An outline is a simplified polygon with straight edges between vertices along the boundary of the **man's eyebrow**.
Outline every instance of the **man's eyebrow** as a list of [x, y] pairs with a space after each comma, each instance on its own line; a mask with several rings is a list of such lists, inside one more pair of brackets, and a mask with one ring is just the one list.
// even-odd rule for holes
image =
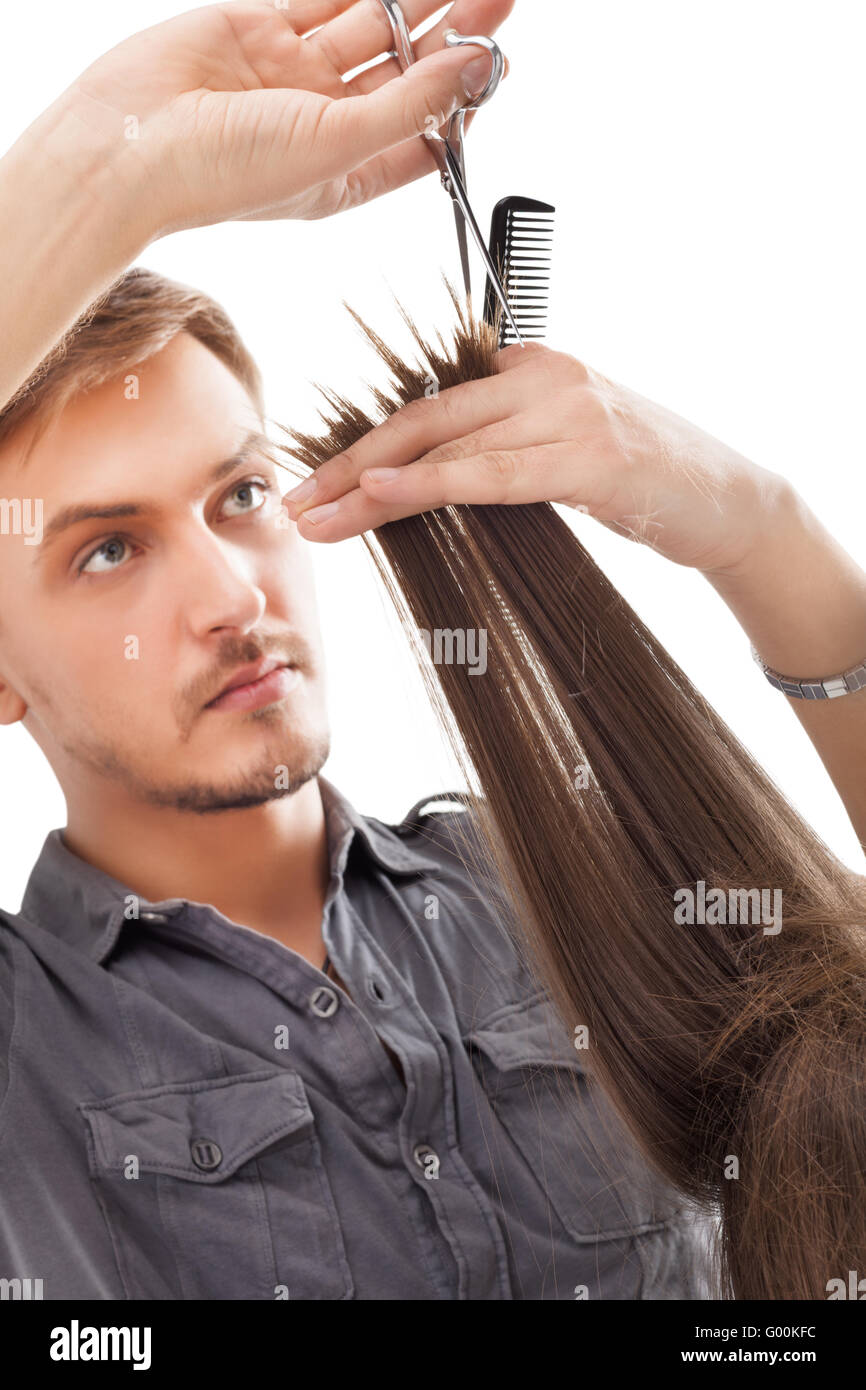
[[[50, 543], [71, 527], [83, 521], [93, 519], [111, 519], [141, 515], [160, 510], [151, 500], [133, 500], [107, 505], [85, 502], [71, 504], [60, 509], [44, 526], [42, 540], [37, 554], [43, 553]], [[253, 451], [260, 450], [269, 455], [273, 450], [273, 444], [261, 431], [253, 430], [248, 434], [235, 454], [214, 465], [201, 481], [201, 490], [207, 489], [222, 480], [248, 459]]]

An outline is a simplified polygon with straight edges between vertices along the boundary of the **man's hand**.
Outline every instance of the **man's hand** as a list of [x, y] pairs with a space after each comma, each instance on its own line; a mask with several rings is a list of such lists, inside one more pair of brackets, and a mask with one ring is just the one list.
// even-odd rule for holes
[[[390, 51], [392, 34], [384, 9], [374, 0], [264, 0], [259, 3], [224, 3], [192, 10], [132, 36], [96, 60], [59, 99], [68, 119], [63, 127], [88, 145], [98, 144], [116, 176], [119, 199], [125, 192], [147, 208], [155, 237], [177, 229], [237, 218], [319, 218], [369, 200], [435, 169], [434, 159], [418, 136], [439, 129], [469, 98], [463, 74], [471, 62], [480, 69], [467, 80], [476, 96], [490, 76], [490, 57], [479, 47], [444, 48], [443, 32], [453, 26], [463, 33], [491, 33], [509, 13], [515, 0], [459, 0], [437, 26], [415, 44], [418, 62], [402, 76], [397, 62], [387, 57], [346, 84], [342, 75]], [[435, 0], [402, 0], [408, 24], [414, 28], [439, 7]]]
[[322, 465], [299, 498], [290, 492], [284, 501], [305, 538], [332, 542], [379, 526], [387, 521], [450, 504], [513, 504], [552, 500], [587, 512], [611, 529], [648, 544], [672, 561], [708, 572], [736, 567], [758, 546], [782, 498], [784, 479], [761, 469], [677, 415], [606, 378], [570, 356], [534, 343], [510, 346], [498, 354], [496, 376], [466, 383], [405, 406], [344, 453]]

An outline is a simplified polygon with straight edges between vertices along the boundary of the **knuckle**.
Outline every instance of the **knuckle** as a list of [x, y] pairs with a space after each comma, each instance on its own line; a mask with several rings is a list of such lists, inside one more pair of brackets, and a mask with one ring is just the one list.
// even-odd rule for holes
[[441, 464], [445, 462], [447, 458], [455, 459], [461, 457], [458, 444], [454, 444], [447, 453], [443, 447], [439, 446], [425, 455], [423, 461], [426, 464], [432, 469], [439, 470]]
[[534, 355], [534, 349], [542, 345], [535, 343], [529, 343], [522, 347], [518, 344], [512, 344], [498, 351], [495, 360], [497, 370], [502, 371], [519, 364], [526, 359], [527, 351], [530, 355]]
[[480, 452], [477, 441], [470, 436], [457, 438], [438, 445], [427, 453], [424, 457], [424, 462], [437, 467], [451, 461], [465, 459], [473, 456]]
[[590, 379], [589, 369], [583, 361], [573, 356], [566, 354], [557, 354], [563, 369], [570, 379], [582, 385], [586, 385]]
[[459, 417], [462, 412], [462, 398], [459, 389], [450, 388], [438, 393], [438, 410], [449, 420]]
[[583, 386], [587, 384], [590, 378], [589, 368], [579, 359], [570, 354], [558, 351], [547, 350], [545, 364], [551, 380], [567, 386]]
[[416, 395], [389, 417], [392, 424], [398, 428], [403, 424], [414, 427], [424, 419], [429, 409], [429, 399], [423, 395]]
[[480, 460], [480, 465], [488, 478], [498, 485], [501, 491], [507, 491], [512, 485], [516, 477], [517, 463], [514, 455], [503, 449], [494, 449], [485, 453]]
[[414, 474], [416, 484], [423, 492], [425, 508], [437, 508], [448, 504], [448, 490], [446, 474], [447, 460], [438, 460], [430, 461], [426, 457], [417, 463]]
[[552, 349], [542, 342], [535, 340], [530, 340], [521, 348], [517, 344], [517, 351], [522, 353], [525, 359], [542, 358], [551, 358], [556, 355]]
[[379, 427], [382, 432], [382, 437], [387, 440], [391, 439], [402, 442], [408, 440], [415, 432], [419, 406], [419, 401], [412, 401], [390, 415], [386, 421]]
[[343, 452], [340, 462], [341, 470], [345, 474], [350, 475], [354, 475], [360, 467], [361, 461], [358, 456], [357, 445], [352, 445]]

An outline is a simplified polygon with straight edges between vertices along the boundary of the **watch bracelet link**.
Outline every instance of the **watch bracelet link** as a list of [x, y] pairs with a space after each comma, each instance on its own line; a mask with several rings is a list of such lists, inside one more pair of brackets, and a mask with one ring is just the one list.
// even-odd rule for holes
[[819, 700], [836, 698], [866, 688], [866, 659], [842, 674], [830, 677], [798, 680], [774, 671], [766, 664], [752, 645], [751, 650], [753, 657], [768, 681], [774, 688], [791, 697], [810, 700]]

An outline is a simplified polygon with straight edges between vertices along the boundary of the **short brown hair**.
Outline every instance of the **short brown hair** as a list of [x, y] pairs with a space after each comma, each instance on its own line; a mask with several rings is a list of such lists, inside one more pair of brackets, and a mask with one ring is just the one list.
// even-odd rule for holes
[[224, 309], [200, 290], [171, 280], [143, 267], [133, 267], [116, 280], [81, 316], [0, 411], [0, 444], [24, 423], [37, 422], [32, 444], [73, 398], [141, 365], [184, 330], [212, 351], [248, 390], [260, 414], [264, 415], [261, 372]]

